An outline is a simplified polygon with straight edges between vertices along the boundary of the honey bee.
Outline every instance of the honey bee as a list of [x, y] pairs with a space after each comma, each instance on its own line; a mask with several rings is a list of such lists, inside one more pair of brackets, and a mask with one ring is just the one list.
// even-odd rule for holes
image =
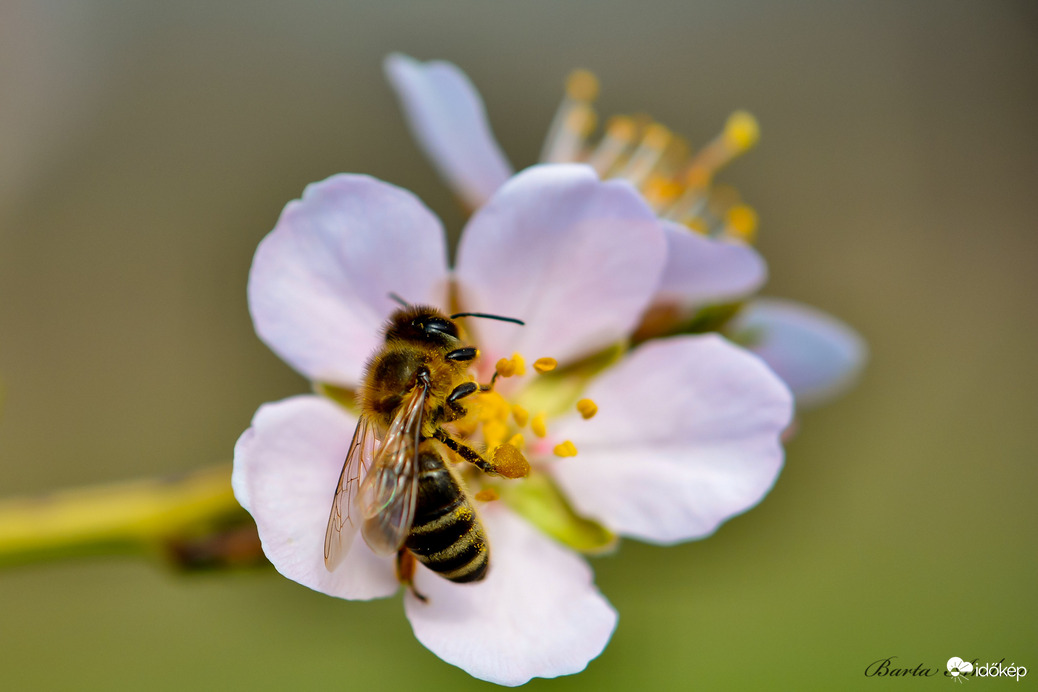
[[385, 342], [368, 361], [359, 398], [361, 412], [336, 488], [325, 537], [325, 564], [331, 572], [347, 554], [358, 529], [375, 554], [397, 557], [397, 575], [402, 584], [411, 586], [416, 560], [447, 579], [459, 583], [483, 580], [489, 567], [489, 547], [482, 524], [455, 470], [443, 457], [450, 452], [488, 473], [515, 477], [515, 470], [500, 468], [442, 427], [467, 415], [464, 399], [479, 391], [491, 391], [494, 382], [480, 386], [466, 372], [478, 356], [478, 349], [462, 342], [455, 319], [469, 315], [523, 324], [520, 320], [481, 313], [460, 313], [449, 316], [429, 306], [412, 306], [393, 295], [404, 306], [393, 312], [385, 329]]

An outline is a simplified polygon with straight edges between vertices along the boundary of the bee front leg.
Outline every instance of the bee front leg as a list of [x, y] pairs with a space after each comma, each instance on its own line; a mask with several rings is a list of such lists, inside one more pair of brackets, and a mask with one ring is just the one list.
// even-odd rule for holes
[[418, 592], [413, 583], [416, 566], [416, 560], [413, 554], [404, 547], [397, 552], [396, 567], [396, 575], [399, 582], [411, 591], [414, 596], [424, 603], [428, 602], [428, 598], [419, 592]]

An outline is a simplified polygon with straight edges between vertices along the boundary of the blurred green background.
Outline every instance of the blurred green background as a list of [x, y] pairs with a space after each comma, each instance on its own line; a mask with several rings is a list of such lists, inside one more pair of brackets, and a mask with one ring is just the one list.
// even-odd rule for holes
[[[891, 681], [863, 676], [869, 662], [896, 655], [896, 665], [942, 667], [950, 656], [1026, 665], [1038, 682], [1038, 469], [1037, 271], [1038, 165], [1038, 12], [1033, 2], [645, 2], [128, 3], [100, 0], [63, 3], [7, 0], [0, 5], [0, 377], [5, 395], [0, 430], [0, 494], [5, 496], [176, 471], [225, 460], [259, 404], [306, 390], [308, 385], [255, 339], [245, 304], [245, 280], [255, 246], [306, 184], [343, 170], [369, 173], [417, 192], [456, 234], [463, 216], [411, 140], [380, 68], [388, 51], [456, 61], [482, 90], [496, 133], [514, 163], [533, 162], [570, 68], [587, 66], [601, 77], [600, 113], [646, 111], [699, 144], [716, 134], [730, 110], [748, 107], [762, 122], [762, 145], [722, 175], [759, 209], [771, 278], [765, 293], [812, 303], [854, 325], [869, 342], [873, 358], [859, 387], [836, 404], [805, 414], [777, 486], [760, 506], [704, 541], [662, 550], [626, 541], [618, 555], [594, 561], [598, 584], [622, 614], [606, 652], [577, 677], [530, 683], [530, 689], [920, 689], [952, 684], [944, 677]], [[126, 557], [24, 566], [0, 571], [0, 687], [7, 689], [471, 689], [491, 687], [437, 660], [414, 640], [398, 599], [352, 604], [314, 593], [267, 570], [183, 576]]]

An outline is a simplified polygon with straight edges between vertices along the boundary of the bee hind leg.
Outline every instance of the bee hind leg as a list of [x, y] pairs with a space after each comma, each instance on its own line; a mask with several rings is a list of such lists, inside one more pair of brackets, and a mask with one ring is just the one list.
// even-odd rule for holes
[[429, 599], [414, 587], [413, 580], [417, 563], [413, 554], [404, 547], [397, 552], [396, 567], [396, 575], [399, 583], [408, 588], [415, 597], [425, 604]]

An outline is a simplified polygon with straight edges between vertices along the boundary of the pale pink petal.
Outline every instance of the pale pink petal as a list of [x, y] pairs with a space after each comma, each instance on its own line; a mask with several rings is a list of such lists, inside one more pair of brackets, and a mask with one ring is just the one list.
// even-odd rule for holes
[[385, 71], [401, 102], [409, 126], [420, 146], [441, 174], [471, 208], [479, 208], [513, 173], [510, 164], [493, 136], [480, 95], [466, 75], [452, 63], [441, 61], [421, 62], [400, 54], [391, 54], [385, 61]]
[[598, 404], [598, 415], [587, 421], [571, 416], [548, 427], [553, 438], [573, 440], [579, 455], [554, 462], [550, 468], [579, 513], [598, 520], [618, 533], [656, 543], [666, 544], [708, 536], [725, 520], [756, 505], [772, 486], [782, 466], [783, 452], [779, 438], [792, 416], [792, 398], [787, 388], [757, 357], [715, 335], [673, 337], [647, 342], [594, 381], [585, 394]]
[[584, 559], [547, 538], [505, 508], [491, 504], [481, 509], [491, 548], [491, 564], [486, 580], [473, 584], [453, 584], [421, 566], [415, 580], [416, 589], [429, 599], [424, 604], [409, 593], [405, 597], [405, 610], [418, 640], [443, 660], [460, 667], [477, 678], [508, 686], [520, 685], [535, 677], [549, 678], [579, 672], [604, 649], [616, 625], [618, 615], [593, 584], [591, 570]]
[[267, 557], [281, 574], [310, 588], [334, 596], [351, 599], [370, 599], [392, 595], [398, 588], [392, 560], [376, 557], [362, 540], [356, 540], [334, 573], [327, 571], [324, 561], [324, 538], [332, 500], [346, 452], [357, 421], [337, 405], [322, 397], [303, 395], [264, 405], [257, 411], [250, 428], [243, 433], [235, 447], [232, 483], [236, 498], [253, 516]]
[[414, 303], [446, 304], [447, 268], [445, 239], [440, 221], [410, 192], [366, 176], [341, 174], [307, 186], [301, 199], [290, 202], [284, 209], [273, 231], [260, 242], [251, 268], [248, 287], [249, 306], [258, 336], [277, 354], [311, 380], [350, 386], [360, 383], [364, 363], [379, 343], [381, 325], [397, 305], [387, 296], [391, 291]]
[[867, 359], [867, 345], [855, 331], [830, 315], [796, 302], [776, 299], [757, 299], [739, 313], [731, 332], [738, 338], [745, 337], [751, 347], [789, 386], [801, 407], [817, 405], [840, 394], [855, 382]]
[[767, 269], [764, 260], [754, 248], [736, 240], [713, 238], [694, 232], [682, 225], [668, 222], [664, 225], [668, 243], [668, 254], [659, 289], [652, 302], [687, 308], [691, 308], [737, 300], [755, 292], [763, 285], [767, 277]]
[[485, 320], [472, 325], [478, 332], [480, 347], [492, 358], [518, 351], [528, 358], [553, 357], [562, 363], [586, 356], [627, 336], [635, 327], [655, 290], [665, 261], [666, 243], [662, 228], [639, 194], [624, 181], [601, 181], [590, 167], [572, 164], [537, 165], [516, 175], [471, 219], [460, 241], [455, 273], [463, 308], [524, 319], [525, 327]]

